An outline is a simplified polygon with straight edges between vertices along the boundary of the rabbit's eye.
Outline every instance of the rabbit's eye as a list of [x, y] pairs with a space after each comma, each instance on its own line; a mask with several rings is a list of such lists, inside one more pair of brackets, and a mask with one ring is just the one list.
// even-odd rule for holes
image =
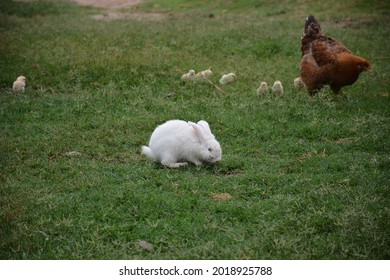
[[212, 152], [212, 148], [208, 148], [208, 151], [211, 152]]

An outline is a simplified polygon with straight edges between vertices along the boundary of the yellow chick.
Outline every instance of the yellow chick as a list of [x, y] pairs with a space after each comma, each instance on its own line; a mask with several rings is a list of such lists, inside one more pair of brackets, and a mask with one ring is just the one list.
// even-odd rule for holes
[[262, 95], [268, 93], [268, 86], [266, 82], [262, 82], [256, 92], [257, 92], [257, 95]]
[[26, 78], [23, 76], [19, 76], [15, 82], [14, 80], [13, 87], [13, 92], [16, 93], [24, 93], [25, 91], [25, 84]]
[[197, 79], [201, 80], [202, 79], [209, 79], [213, 76], [213, 72], [209, 69], [207, 70], [205, 70], [200, 72], [195, 75]]
[[293, 83], [294, 83], [295, 90], [296, 89], [301, 89], [305, 88], [305, 84], [303, 82], [301, 77], [297, 77], [298, 78], [295, 78]]
[[193, 70], [189, 70], [189, 72], [187, 73], [182, 75], [181, 77], [181, 81], [183, 82], [194, 81], [195, 79], [195, 71]]
[[228, 84], [234, 81], [236, 77], [237, 76], [233, 73], [228, 73], [230, 74], [223, 75], [220, 80], [219, 83], [222, 85]]
[[279, 96], [283, 94], [283, 87], [281, 82], [279, 81], [275, 81], [274, 85], [272, 86], [272, 90], [275, 94]]

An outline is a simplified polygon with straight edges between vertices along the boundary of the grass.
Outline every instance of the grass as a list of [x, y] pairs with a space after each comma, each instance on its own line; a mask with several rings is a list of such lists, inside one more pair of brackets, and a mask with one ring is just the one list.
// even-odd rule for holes
[[[156, 22], [147, 18], [98, 21], [90, 17], [106, 11], [57, 1], [14, 2], [7, 0], [0, 3], [0, 157], [0, 259], [390, 259], [389, 175], [390, 165], [389, 38], [389, 4], [379, 1], [326, 1], [320, 4], [309, 1], [281, 1], [277, 4], [265, 1], [148, 1], [139, 8], [128, 9], [123, 12], [160, 12], [164, 17]], [[355, 53], [372, 60], [372, 72], [361, 76], [353, 86], [344, 88], [342, 98], [335, 98], [328, 88], [313, 98], [293, 88], [292, 81], [299, 74], [300, 40], [305, 18], [310, 12], [316, 15], [326, 33], [342, 41]], [[173, 170], [152, 163], [140, 154], [140, 146], [146, 144], [155, 126], [173, 118], [197, 121], [206, 118], [223, 149], [223, 161], [215, 165], [191, 166]], [[224, 73], [236, 72], [238, 81], [223, 87], [225, 93], [221, 93], [208, 84], [180, 84], [181, 73], [190, 69], [203, 70], [211, 66], [214, 73], [213, 83]], [[272, 95], [256, 96], [256, 89], [262, 80], [271, 83], [281, 79], [286, 93], [279, 98]], [[27, 76], [26, 94], [12, 95], [11, 84], [19, 74]], [[155, 245], [151, 252], [137, 245], [140, 239]], [[79, 151], [81, 156], [64, 156], [69, 151]], [[215, 199], [215, 193], [231, 199]]]

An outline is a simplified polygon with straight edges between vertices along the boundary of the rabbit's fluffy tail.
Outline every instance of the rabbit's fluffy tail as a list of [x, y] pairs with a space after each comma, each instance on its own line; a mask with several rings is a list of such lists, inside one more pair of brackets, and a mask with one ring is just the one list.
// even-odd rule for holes
[[150, 148], [146, 146], [142, 146], [141, 149], [141, 153], [145, 155], [152, 160], [156, 160], [155, 159], [153, 152]]

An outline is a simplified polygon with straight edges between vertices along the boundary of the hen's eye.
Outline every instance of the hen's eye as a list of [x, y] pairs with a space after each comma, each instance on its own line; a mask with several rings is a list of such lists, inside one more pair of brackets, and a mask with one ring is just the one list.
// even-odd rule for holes
[[208, 148], [208, 151], [211, 152], [212, 152], [212, 148]]

